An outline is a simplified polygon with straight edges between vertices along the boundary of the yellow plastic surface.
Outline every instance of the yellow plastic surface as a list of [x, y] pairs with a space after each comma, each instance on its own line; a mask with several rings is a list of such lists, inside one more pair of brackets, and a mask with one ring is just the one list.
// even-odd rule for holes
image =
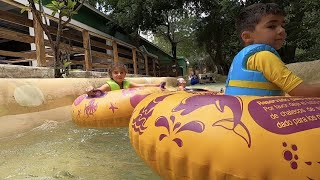
[[130, 141], [139, 156], [164, 179], [225, 180], [238, 180], [242, 179], [259, 180], [303, 180], [320, 179], [320, 147], [319, 143], [320, 135], [320, 98], [276, 97], [265, 97], [243, 96], [239, 97], [222, 95], [194, 94], [183, 92], [154, 93], [141, 101], [136, 107], [130, 120], [129, 127]]
[[124, 127], [128, 126], [129, 120], [132, 112], [137, 103], [139, 103], [143, 98], [152, 93], [163, 91], [158, 87], [144, 87], [140, 88], [134, 88], [111, 91], [105, 93], [98, 97], [91, 98], [84, 94], [80, 96], [73, 102], [72, 107], [72, 120], [78, 125], [82, 127], [92, 127], [96, 128], [109, 127]]

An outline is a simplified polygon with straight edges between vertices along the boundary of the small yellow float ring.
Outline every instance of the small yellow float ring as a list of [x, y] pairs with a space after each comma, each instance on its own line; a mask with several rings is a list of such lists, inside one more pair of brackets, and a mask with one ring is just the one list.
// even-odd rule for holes
[[142, 87], [140, 88], [134, 88], [118, 90], [102, 93], [95, 97], [90, 97], [86, 94], [81, 95], [73, 102], [72, 107], [72, 120], [78, 125], [82, 127], [92, 127], [96, 128], [109, 127], [124, 127], [128, 126], [129, 120], [132, 112], [135, 106], [144, 98], [151, 93], [164, 91], [158, 87]]

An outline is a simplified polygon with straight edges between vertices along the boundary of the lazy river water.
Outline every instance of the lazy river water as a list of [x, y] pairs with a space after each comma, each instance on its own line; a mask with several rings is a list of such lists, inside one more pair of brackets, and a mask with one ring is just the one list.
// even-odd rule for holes
[[[72, 79], [1, 79], [0, 98], [0, 179], [11, 179], [15, 180], [26, 179], [44, 180], [57, 179], [74, 179], [135, 180], [157, 180], [162, 179], [155, 173], [140, 159], [131, 146], [128, 134], [128, 128], [112, 128], [98, 129], [80, 128], [75, 125], [71, 120], [70, 106], [75, 98], [81, 94], [88, 85], [104, 82], [104, 79], [77, 79], [76, 81]], [[159, 78], [151, 81], [166, 81], [170, 84], [175, 84], [176, 79]], [[211, 84], [208, 88], [219, 86], [220, 89], [221, 84]]]
[[35, 179], [39, 180], [62, 179], [93, 179], [116, 180], [137, 179], [142, 180], [144, 179], [157, 180], [162, 179], [152, 171], [136, 154], [132, 148], [128, 136], [128, 128], [119, 128], [97, 129], [79, 128], [71, 121], [62, 122], [48, 121], [42, 125], [28, 132], [20, 134], [7, 138], [0, 139], [0, 179]]

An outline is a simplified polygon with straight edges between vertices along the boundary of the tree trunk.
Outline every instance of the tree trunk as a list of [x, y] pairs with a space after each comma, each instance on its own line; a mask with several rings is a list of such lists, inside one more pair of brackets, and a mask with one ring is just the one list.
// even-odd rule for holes
[[54, 54], [54, 74], [55, 78], [60, 78], [62, 77], [61, 68], [61, 53], [59, 53], [59, 49], [56, 47], [55, 46], [53, 50]]
[[173, 73], [173, 76], [177, 77], [178, 75], [178, 68], [177, 57], [176, 53], [177, 49], [177, 43], [175, 42], [171, 42], [171, 46], [173, 59], [173, 65], [172, 69]]
[[132, 35], [133, 39], [133, 43], [135, 47], [139, 48], [140, 46], [140, 36], [138, 31], [135, 31]]

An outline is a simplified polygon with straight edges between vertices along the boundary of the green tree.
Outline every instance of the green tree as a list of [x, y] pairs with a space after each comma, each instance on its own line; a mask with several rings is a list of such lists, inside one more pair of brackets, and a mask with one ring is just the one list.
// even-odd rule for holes
[[[164, 42], [172, 44], [168, 51], [172, 53], [175, 46], [177, 50], [176, 55], [186, 54], [191, 53], [186, 57], [192, 57], [191, 52], [195, 52], [193, 58], [207, 62], [199, 64], [206, 64], [209, 70], [217, 66], [226, 74], [235, 55], [242, 47], [235, 29], [235, 20], [237, 15], [241, 9], [254, 3], [263, 2], [275, 2], [285, 9], [287, 13], [286, 22], [287, 39], [285, 46], [279, 51], [285, 63], [294, 62], [298, 60], [307, 60], [319, 58], [319, 50], [320, 44], [319, 38], [320, 30], [318, 29], [320, 20], [319, 11], [320, 2], [312, 0], [245, 0], [183, 0], [170, 2], [163, 0], [110, 0], [105, 2], [104, 7], [109, 10], [120, 26], [125, 28], [127, 32], [136, 32], [136, 36], [141, 31], [149, 30], [154, 32], [158, 42], [160, 38], [160, 34], [167, 35], [167, 40], [161, 39]], [[174, 22], [169, 26], [167, 22], [169, 16], [178, 15]], [[184, 17], [182, 12], [187, 12], [193, 16]], [[198, 47], [199, 52], [188, 49]], [[187, 32], [182, 29], [188, 29], [193, 32]], [[189, 22], [189, 26], [187, 23], [183, 25], [182, 21]], [[202, 53], [203, 48], [206, 53]], [[164, 47], [170, 46], [168, 44]]]
[[[79, 4], [77, 0], [52, 0], [50, 4], [44, 5], [42, 0], [28, 0], [28, 4], [26, 8], [22, 9], [22, 12], [29, 8], [33, 15], [33, 17], [37, 19], [48, 38], [54, 57], [54, 67], [55, 77], [62, 77], [62, 74], [65, 73], [66, 68], [70, 63], [66, 61], [65, 56], [62, 52], [60, 47], [61, 43], [61, 38], [63, 31], [64, 27], [70, 22], [73, 15], [80, 9], [84, 2], [83, 0]], [[49, 31], [48, 19], [44, 10], [44, 6], [52, 10], [52, 16], [55, 16], [55, 14], [58, 14], [58, 23], [57, 21], [58, 26], [56, 34], [52, 35]], [[63, 17], [67, 17], [67, 20], [65, 21], [62, 20]], [[55, 35], [55, 41], [54, 37]]]
[[114, 24], [109, 24], [116, 30], [123, 30], [128, 34], [132, 35], [135, 46], [139, 46], [140, 32], [148, 30], [152, 31], [156, 29], [159, 25], [165, 23], [166, 19], [165, 15], [168, 10], [176, 9], [177, 3], [171, 3], [165, 0], [160, 0], [156, 1], [152, 0], [110, 0], [102, 2], [99, 0], [90, 0], [90, 4], [94, 4], [98, 3], [97, 7], [104, 10], [108, 14], [113, 18], [116, 23]]
[[238, 12], [240, 8], [240, 1], [224, 0], [221, 1], [217, 0], [212, 0], [210, 1], [201, 1], [197, 8], [198, 14], [198, 22], [197, 39], [199, 43], [205, 48], [207, 53], [209, 54], [212, 61], [209, 65], [208, 69], [213, 69], [215, 65], [219, 67], [218, 68], [222, 74], [226, 74], [228, 70], [234, 55], [235, 55], [240, 44], [237, 40], [237, 36], [235, 32], [234, 22], [235, 16]]

